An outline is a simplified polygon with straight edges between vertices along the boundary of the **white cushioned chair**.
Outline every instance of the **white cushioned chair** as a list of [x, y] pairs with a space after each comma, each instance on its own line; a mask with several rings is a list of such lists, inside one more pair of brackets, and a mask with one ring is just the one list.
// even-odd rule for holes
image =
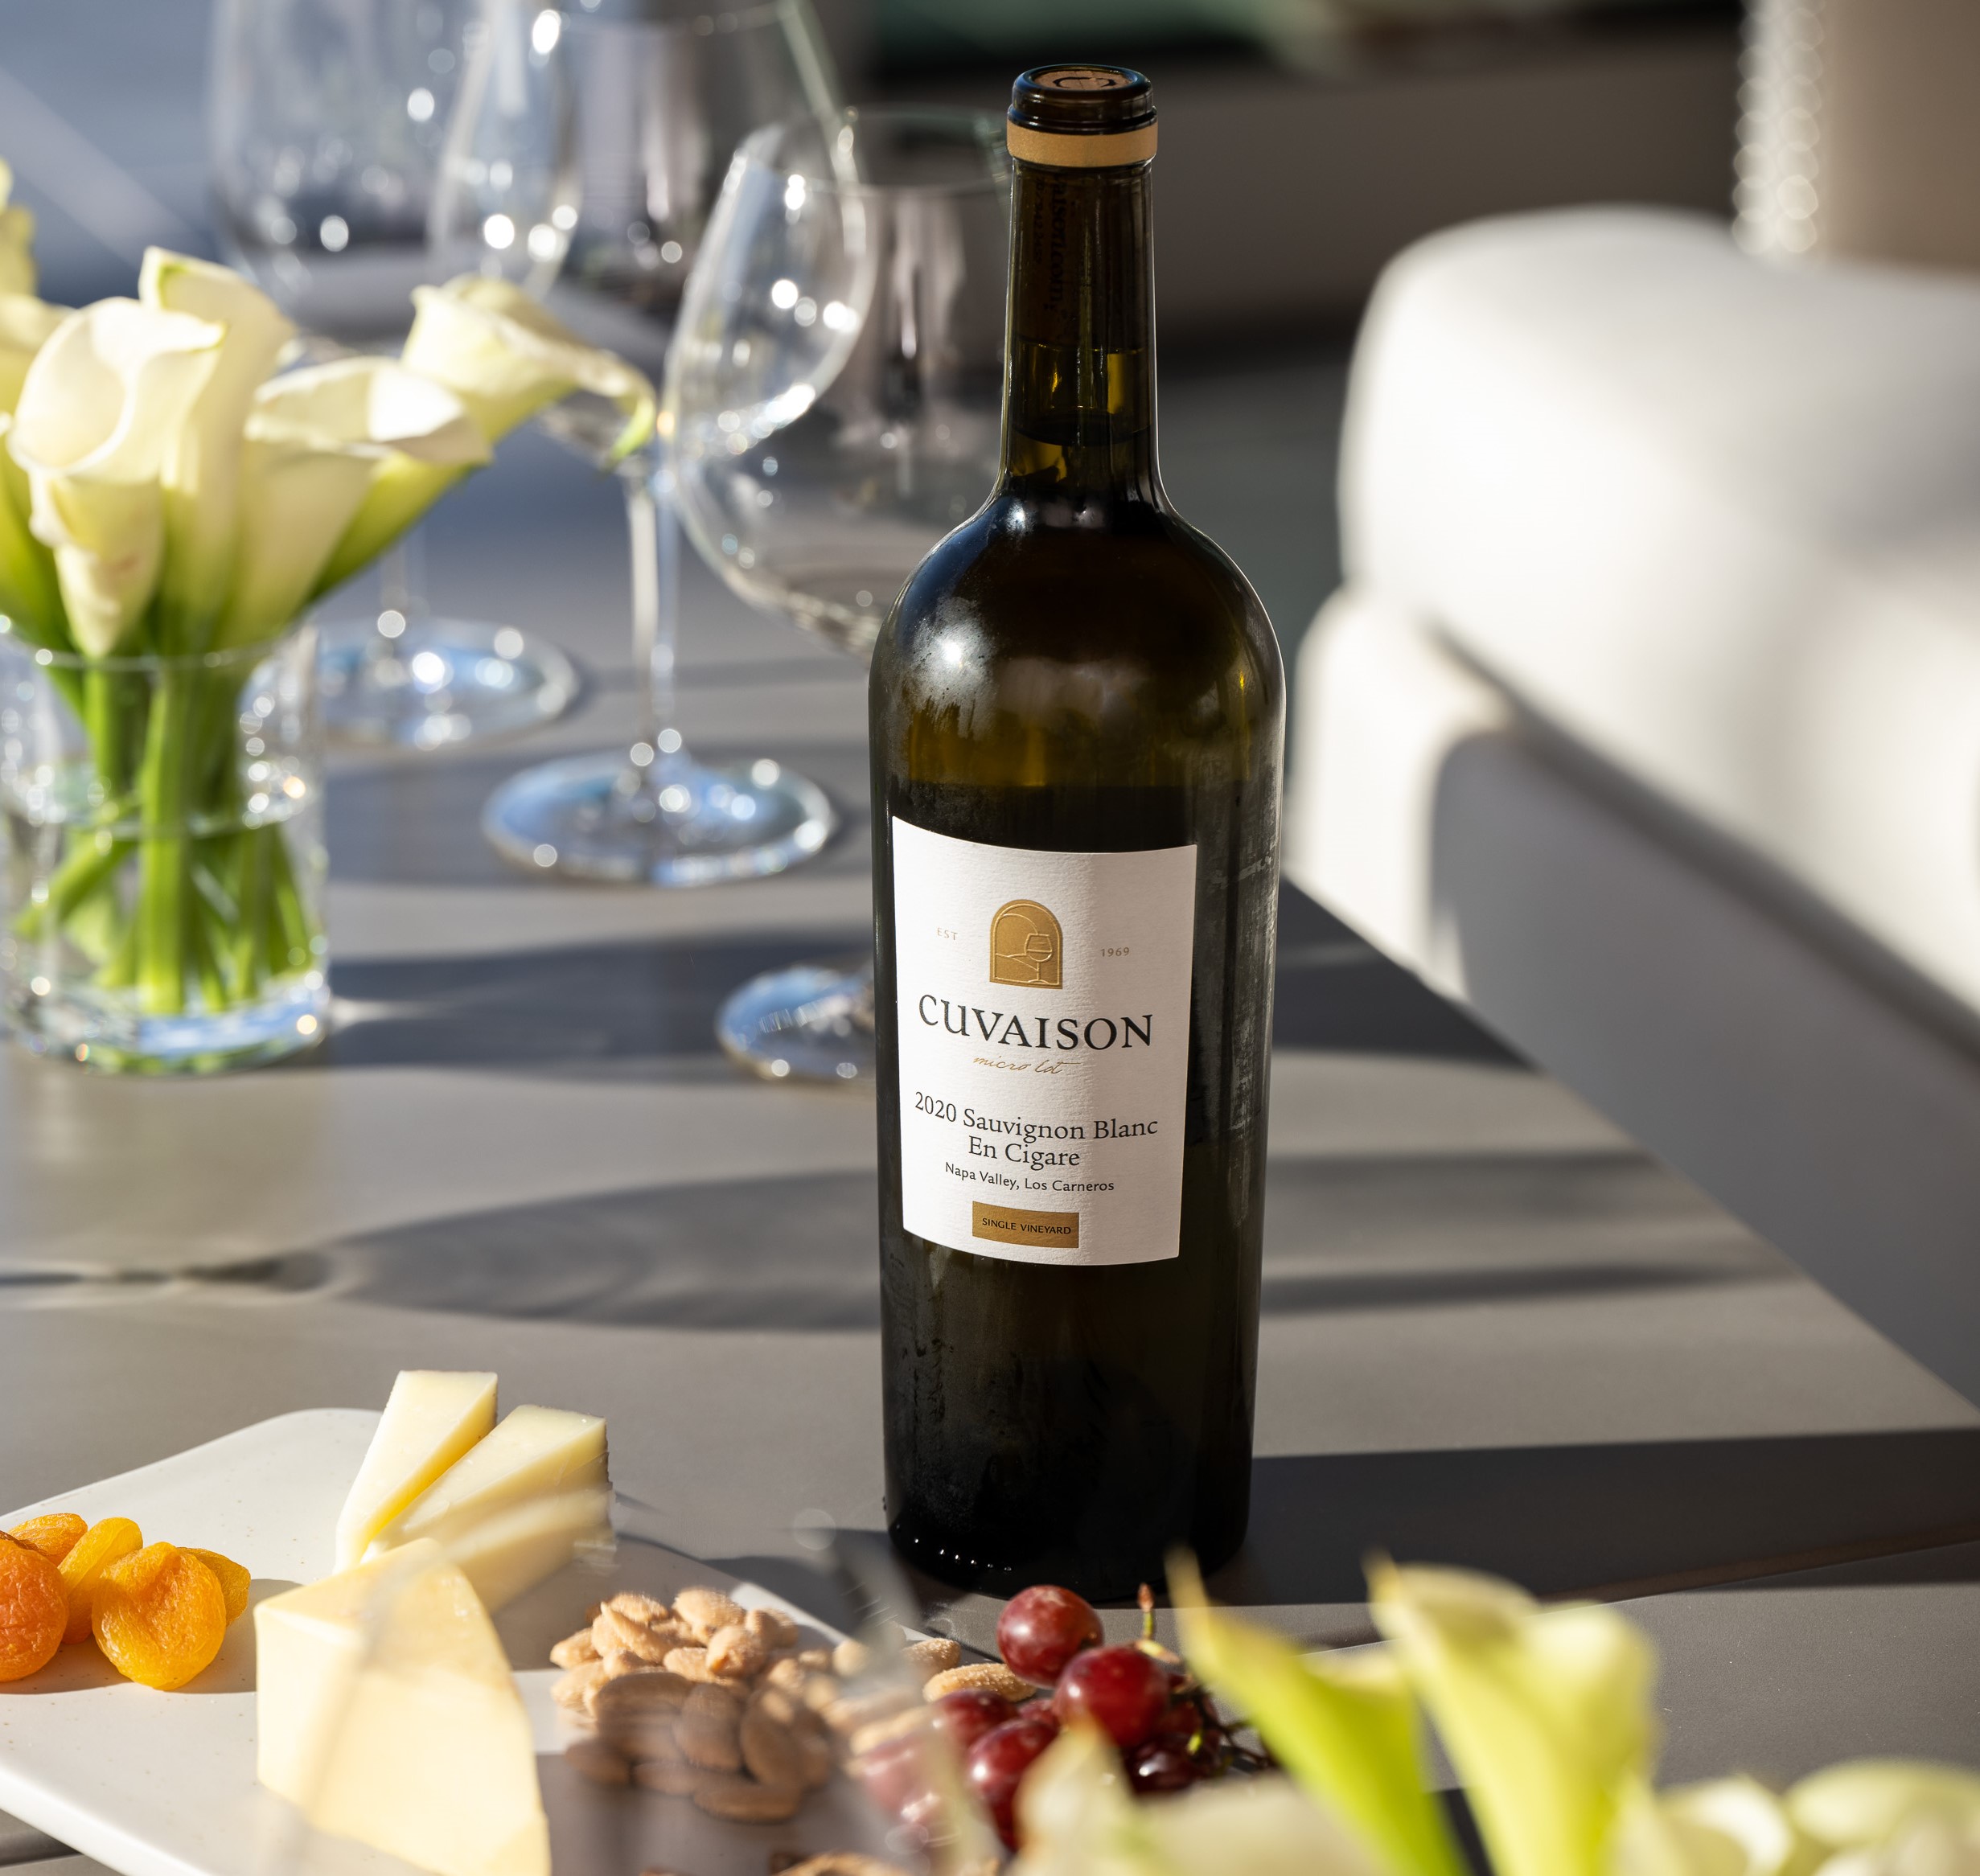
[[[1341, 481], [1345, 585], [1318, 618], [1298, 658], [1287, 856], [1290, 876], [1600, 1105], [1968, 1397], [1980, 1402], [1980, 274], [1901, 264], [1847, 257], [1774, 150], [1742, 229], [1657, 211], [1600, 208], [1516, 218], [1441, 234], [1400, 257], [1378, 288], [1354, 360]], [[1847, 38], [1812, 0], [1763, 14], [1754, 66], [1765, 77], [1770, 33]], [[1828, 0], [1861, 41], [1871, 5], [1913, 30], [1942, 0]], [[1793, 150], [1788, 155], [1858, 204], [1876, 193]], [[1980, 138], [1970, 189], [1942, 191], [1980, 229]], [[1958, 0], [1947, 30], [1970, 39], [1980, 8]], [[1749, 137], [1784, 135], [1779, 110], [1752, 115]], [[1980, 64], [1962, 85], [1980, 122]], [[1924, 258], [1958, 257], [1957, 231]]]

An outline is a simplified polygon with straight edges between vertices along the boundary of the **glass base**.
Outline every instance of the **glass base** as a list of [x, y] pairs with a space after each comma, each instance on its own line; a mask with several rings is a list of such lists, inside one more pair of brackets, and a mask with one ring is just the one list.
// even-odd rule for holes
[[31, 986], [14, 985], [8, 1015], [14, 1040], [35, 1054], [68, 1059], [95, 1071], [142, 1075], [206, 1074], [266, 1063], [314, 1046], [329, 1031], [330, 991], [322, 971], [314, 970], [270, 985], [255, 1001], [213, 1011], [191, 1009], [169, 1015], [143, 1016], [108, 994], [101, 1000], [76, 995], [39, 994]]
[[514, 775], [491, 796], [483, 812], [483, 831], [503, 857], [528, 870], [595, 881], [684, 888], [777, 873], [820, 851], [837, 824], [836, 812], [818, 786], [766, 759], [730, 768], [709, 768], [681, 753], [639, 766], [615, 749], [548, 762]]
[[318, 708], [326, 738], [333, 744], [365, 747], [398, 746], [427, 749], [517, 735], [553, 720], [572, 706], [581, 687], [575, 667], [563, 654], [513, 627], [447, 618], [416, 616], [389, 637], [371, 618], [336, 622], [319, 626]]
[[873, 964], [870, 955], [857, 965], [805, 963], [766, 974], [746, 984], [725, 1003], [717, 1019], [717, 1037], [732, 1061], [769, 1079], [849, 1083], [871, 1080], [877, 1065], [873, 1015]]

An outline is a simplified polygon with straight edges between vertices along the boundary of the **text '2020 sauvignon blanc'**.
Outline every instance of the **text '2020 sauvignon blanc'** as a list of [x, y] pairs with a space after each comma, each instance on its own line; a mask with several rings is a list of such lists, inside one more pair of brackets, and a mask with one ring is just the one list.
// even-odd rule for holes
[[1254, 1400], [1283, 725], [1282, 669], [1271, 625], [1242, 573], [1169, 506], [1156, 470], [1148, 183], [1156, 119], [1148, 80], [1118, 68], [1056, 66], [1019, 79], [1008, 116], [1014, 212], [1001, 474], [987, 506], [936, 548], [907, 585], [873, 651], [870, 700], [873, 781], [886, 1490], [890, 1532], [908, 1558], [939, 1578], [1002, 1591], [1048, 1579], [1105, 1596], [1159, 1578], [1168, 1549], [1185, 1543], [1210, 1567], [1235, 1550], [1246, 1527]]

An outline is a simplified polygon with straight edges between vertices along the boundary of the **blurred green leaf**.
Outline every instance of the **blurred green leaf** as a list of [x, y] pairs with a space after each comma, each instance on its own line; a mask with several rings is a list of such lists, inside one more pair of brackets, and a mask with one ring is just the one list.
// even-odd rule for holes
[[1464, 1787], [1497, 1876], [1606, 1876], [1613, 1826], [1627, 1795], [1647, 1785], [1656, 1737], [1649, 1702], [1655, 1666], [1649, 1642], [1612, 1610], [1590, 1605], [1543, 1609], [1514, 1586], [1470, 1571], [1397, 1566], [1382, 1560], [1370, 1566], [1371, 1608], [1379, 1630], [1391, 1641], [1403, 1675], [1427, 1710]]
[[1198, 1676], [1253, 1724], [1278, 1759], [1304, 1788], [1352, 1832], [1390, 1876], [1460, 1876], [1465, 1867], [1437, 1801], [1426, 1789], [1421, 1722], [1413, 1699], [1392, 1660], [1379, 1652], [1335, 1658], [1304, 1656], [1284, 1638], [1209, 1606], [1193, 1562], [1180, 1558], [1170, 1562], [1169, 1579], [1186, 1658]]

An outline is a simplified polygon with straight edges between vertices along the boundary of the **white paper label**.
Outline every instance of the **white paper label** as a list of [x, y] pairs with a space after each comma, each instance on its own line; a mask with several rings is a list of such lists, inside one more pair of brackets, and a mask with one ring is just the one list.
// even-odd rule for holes
[[949, 1248], [1023, 1262], [1097, 1266], [1160, 1260], [1178, 1256], [1196, 863], [1193, 845], [1133, 852], [1060, 852], [982, 844], [930, 832], [896, 818], [893, 823], [903, 1219], [907, 1231]]

